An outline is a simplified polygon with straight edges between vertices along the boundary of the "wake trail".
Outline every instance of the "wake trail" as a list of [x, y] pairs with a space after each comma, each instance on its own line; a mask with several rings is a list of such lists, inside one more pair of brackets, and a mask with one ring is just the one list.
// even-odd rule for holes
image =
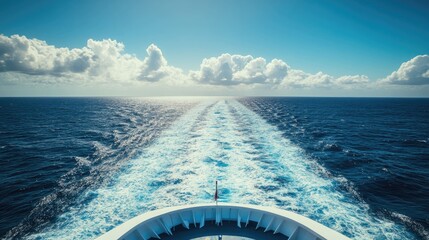
[[402, 227], [391, 221], [373, 216], [365, 203], [340, 190], [341, 179], [328, 177], [323, 168], [314, 161], [307, 157], [304, 151], [283, 137], [280, 131], [234, 99], [224, 99], [204, 102], [189, 111], [175, 122], [157, 138], [154, 143], [142, 150], [142, 155], [131, 161], [119, 171], [110, 183], [97, 189], [83, 193], [83, 197], [92, 199], [85, 203], [71, 208], [65, 213], [59, 216], [54, 224], [37, 234], [27, 237], [31, 239], [92, 239], [125, 221], [146, 211], [169, 206], [196, 203], [207, 203], [213, 201], [214, 181], [219, 180], [220, 201], [274, 206], [294, 211], [314, 219], [351, 237], [359, 239], [410, 239], [414, 237]]

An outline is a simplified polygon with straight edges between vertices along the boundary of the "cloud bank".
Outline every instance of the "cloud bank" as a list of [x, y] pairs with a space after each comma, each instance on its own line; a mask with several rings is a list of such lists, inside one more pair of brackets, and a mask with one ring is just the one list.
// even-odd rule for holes
[[180, 70], [168, 65], [160, 49], [152, 44], [147, 49], [147, 56], [143, 61], [129, 54], [124, 53], [125, 44], [110, 39], [98, 41], [89, 38], [85, 47], [72, 49], [66, 48], [58, 48], [38, 39], [29, 39], [25, 36], [13, 35], [10, 37], [0, 35], [0, 72], [15, 72], [30, 75], [41, 75], [56, 76], [64, 78], [93, 80], [98, 81], [134, 81], [134, 80], [155, 82], [175, 76]]
[[246, 56], [238, 55], [223, 54], [219, 56], [203, 59], [199, 71], [191, 71], [189, 77], [196, 82], [204, 84], [219, 85], [250, 85], [257, 84], [262, 85], [267, 85], [275, 87], [290, 87], [294, 88], [311, 87], [324, 87], [346, 85], [359, 85], [370, 82], [366, 75], [343, 76], [336, 78], [322, 72], [314, 74], [307, 73], [301, 70], [291, 68], [288, 64], [281, 60], [275, 59], [269, 62], [262, 57], [254, 58], [249, 55]]
[[0, 84], [7, 82], [21, 84], [26, 82], [49, 83], [64, 83], [77, 85], [81, 83], [91, 84], [102, 83], [128, 83], [137, 84], [142, 83], [153, 84], [160, 83], [172, 86], [176, 85], [197, 86], [212, 86], [216, 88], [235, 89], [239, 88], [248, 89], [260, 87], [267, 89], [326, 89], [333, 88], [337, 89], [372, 88], [375, 82], [379, 85], [424, 85], [429, 84], [429, 55], [419, 55], [404, 63], [394, 72], [382, 79], [371, 81], [366, 75], [349, 75], [336, 77], [322, 72], [308, 73], [302, 70], [293, 68], [284, 61], [280, 59], [267, 60], [261, 57], [225, 53], [219, 56], [202, 59], [199, 69], [186, 72], [179, 68], [169, 65], [160, 48], [152, 43], [146, 50], [147, 54], [144, 59], [140, 59], [133, 55], [126, 53], [124, 44], [112, 39], [106, 39], [100, 41], [89, 39], [83, 48], [59, 48], [37, 39], [30, 39], [24, 36], [16, 35], [9, 36], [0, 35]]
[[198, 71], [191, 71], [189, 75], [191, 79], [199, 83], [215, 85], [228, 85], [251, 84], [278, 84], [285, 78], [290, 67], [283, 61], [275, 59], [268, 63], [265, 59], [260, 57], [254, 58], [249, 55], [245, 56], [239, 55], [222, 54], [221, 56], [203, 59], [203, 60]]

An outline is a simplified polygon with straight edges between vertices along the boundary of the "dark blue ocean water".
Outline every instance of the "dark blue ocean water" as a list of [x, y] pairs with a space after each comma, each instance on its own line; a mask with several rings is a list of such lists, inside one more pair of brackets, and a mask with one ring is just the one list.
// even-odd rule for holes
[[149, 210], [176, 204], [211, 202], [213, 182], [219, 179], [221, 201], [271, 205], [301, 213], [356, 239], [429, 239], [429, 99], [333, 98], [78, 98], [0, 98], [0, 237], [31, 239], [91, 239], [132, 217]]
[[[396, 221], [404, 222], [408, 226], [417, 231], [426, 229], [426, 238], [429, 225], [429, 99], [362, 98], [250, 98], [242, 100], [244, 104], [281, 130], [284, 137], [290, 139], [305, 150], [308, 155], [315, 159], [331, 173], [336, 176], [344, 176], [348, 182], [344, 187], [349, 191], [356, 191], [358, 197], [370, 205], [373, 211]], [[415, 225], [414, 221], [418, 222], [421, 226]]]

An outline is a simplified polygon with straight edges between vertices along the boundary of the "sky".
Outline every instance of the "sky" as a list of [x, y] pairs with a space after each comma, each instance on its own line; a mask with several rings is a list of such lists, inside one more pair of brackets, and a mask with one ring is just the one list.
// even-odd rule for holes
[[38, 0], [0, 0], [0, 96], [158, 96], [181, 95], [249, 95], [302, 96], [350, 96], [429, 97], [429, 3], [424, 0], [378, 0], [307, 0], [247, 0], [187, 1], [161, 0], [153, 1], [131, 0], [112, 1], [90, 0]]

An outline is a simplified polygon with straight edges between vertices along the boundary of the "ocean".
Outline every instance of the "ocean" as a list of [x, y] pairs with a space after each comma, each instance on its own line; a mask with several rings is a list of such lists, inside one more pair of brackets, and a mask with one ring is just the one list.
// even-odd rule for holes
[[224, 97], [181, 97], [173, 98], [162, 97], [158, 98], [0, 98], [0, 238], [5, 239], [92, 239], [133, 217], [150, 210], [173, 205], [213, 202], [214, 182], [218, 179], [220, 201], [275, 206], [307, 216], [354, 239], [429, 239], [429, 99], [387, 98], [358, 98]]

